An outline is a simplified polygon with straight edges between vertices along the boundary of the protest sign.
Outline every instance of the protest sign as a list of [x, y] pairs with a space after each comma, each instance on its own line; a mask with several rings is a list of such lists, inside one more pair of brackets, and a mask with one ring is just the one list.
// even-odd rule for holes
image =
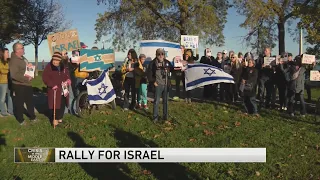
[[182, 57], [182, 52], [180, 48], [180, 44], [166, 41], [160, 40], [144, 40], [140, 42], [140, 54], [145, 54], [146, 56], [146, 61], [150, 61], [153, 60], [156, 56], [156, 50], [159, 48], [163, 49], [165, 52], [166, 59], [170, 61], [174, 61], [173, 60], [176, 56]]
[[33, 64], [29, 64], [26, 66], [26, 70], [24, 76], [34, 78], [35, 70], [35, 66], [31, 65]]
[[84, 49], [80, 51], [80, 71], [92, 72], [93, 71], [101, 71], [114, 67], [115, 57], [114, 51], [112, 49], [98, 50], [94, 50]]
[[199, 37], [197, 36], [191, 36], [185, 35], [181, 35], [181, 45], [185, 46], [186, 49], [197, 49], [199, 45]]
[[48, 35], [47, 37], [49, 48], [51, 54], [52, 56], [54, 52], [69, 52], [69, 51], [81, 49], [78, 33], [76, 29], [72, 30], [69, 30], [61, 32], [58, 32], [54, 34]]
[[311, 70], [310, 73], [310, 81], [320, 81], [320, 71], [316, 70]]
[[276, 64], [276, 57], [264, 57], [264, 65], [267, 66], [271, 66], [272, 64]]
[[315, 55], [313, 55], [303, 54], [302, 60], [302, 64], [311, 64], [315, 62]]

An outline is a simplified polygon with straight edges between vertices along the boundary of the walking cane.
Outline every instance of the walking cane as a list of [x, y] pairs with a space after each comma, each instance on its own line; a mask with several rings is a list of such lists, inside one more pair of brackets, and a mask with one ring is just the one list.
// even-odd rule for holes
[[53, 122], [54, 130], [57, 124], [58, 124], [56, 118], [56, 94], [57, 90], [55, 88], [54, 93], [54, 105], [53, 109], [54, 107], [53, 114]]

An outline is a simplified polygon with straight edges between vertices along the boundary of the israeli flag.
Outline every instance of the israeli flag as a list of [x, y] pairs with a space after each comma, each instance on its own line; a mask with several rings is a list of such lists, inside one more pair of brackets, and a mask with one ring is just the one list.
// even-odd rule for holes
[[102, 72], [100, 76], [96, 79], [86, 81], [87, 90], [88, 94], [88, 98], [90, 105], [97, 104], [95, 105], [103, 104], [107, 104], [113, 101], [116, 97], [116, 95], [112, 84], [110, 79], [108, 75], [109, 74], [107, 70], [106, 70]]
[[159, 47], [160, 48], [164, 50], [166, 59], [170, 61], [171, 62], [177, 56], [182, 57], [182, 53], [180, 47], [180, 45], [181, 44], [172, 42], [160, 40], [144, 40], [140, 42], [140, 54], [145, 54], [146, 56], [146, 61], [150, 61], [154, 59], [156, 56], [156, 51]]
[[234, 79], [233, 78], [230, 74], [226, 73], [221, 69], [214, 66], [198, 63], [200, 64], [188, 64], [188, 68], [185, 71], [185, 83], [186, 91], [187, 91], [200, 87], [211, 84], [220, 83], [234, 83]]

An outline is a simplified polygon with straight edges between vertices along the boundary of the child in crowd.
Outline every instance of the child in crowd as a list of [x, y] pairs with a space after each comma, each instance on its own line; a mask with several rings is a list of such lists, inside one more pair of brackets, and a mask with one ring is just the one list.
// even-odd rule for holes
[[135, 68], [135, 80], [136, 88], [139, 89], [135, 92], [137, 92], [137, 101], [138, 103], [137, 108], [142, 108], [142, 107], [147, 110], [148, 109], [147, 102], [147, 79], [146, 74], [147, 64], [145, 64], [146, 55], [142, 54], [139, 56], [139, 60], [136, 67]]

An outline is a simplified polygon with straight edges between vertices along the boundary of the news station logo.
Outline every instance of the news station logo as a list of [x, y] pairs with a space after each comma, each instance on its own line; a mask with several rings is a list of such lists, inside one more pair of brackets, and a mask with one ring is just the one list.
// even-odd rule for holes
[[55, 162], [55, 149], [53, 148], [15, 148], [15, 163], [38, 163]]

